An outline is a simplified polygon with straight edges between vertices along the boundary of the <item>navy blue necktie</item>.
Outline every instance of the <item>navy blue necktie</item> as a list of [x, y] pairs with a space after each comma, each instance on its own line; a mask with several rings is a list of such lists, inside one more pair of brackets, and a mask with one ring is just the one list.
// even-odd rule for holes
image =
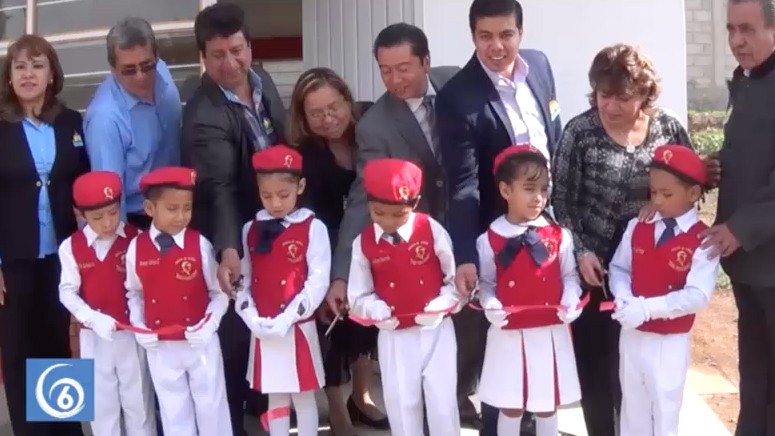
[[505, 246], [497, 255], [497, 260], [501, 267], [506, 268], [513, 262], [522, 247], [526, 247], [537, 266], [541, 266], [549, 257], [549, 253], [540, 236], [531, 225], [525, 232], [518, 236], [507, 239]]
[[259, 221], [259, 227], [258, 231], [259, 235], [258, 242], [253, 248], [253, 251], [260, 254], [265, 254], [270, 253], [274, 242], [286, 228], [283, 224], [284, 219], [270, 219], [270, 220]]
[[175, 243], [173, 237], [167, 233], [162, 232], [157, 235], [155, 239], [159, 246], [159, 249], [162, 255], [165, 255], [172, 247]]
[[662, 219], [665, 229], [660, 236], [657, 242], [656, 246], [658, 247], [668, 241], [675, 236], [675, 228], [677, 224], [676, 220], [673, 218], [666, 218]]
[[387, 234], [387, 238], [392, 244], [396, 246], [400, 244], [402, 241], [402, 239], [398, 232], [392, 232], [394, 233]]

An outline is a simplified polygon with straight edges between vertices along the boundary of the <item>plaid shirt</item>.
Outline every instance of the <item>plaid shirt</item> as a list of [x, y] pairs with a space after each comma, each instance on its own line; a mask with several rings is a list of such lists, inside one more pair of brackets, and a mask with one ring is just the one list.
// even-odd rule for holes
[[252, 90], [253, 108], [243, 102], [231, 91], [221, 87], [222, 92], [231, 103], [240, 105], [243, 109], [244, 115], [250, 126], [254, 148], [257, 151], [262, 150], [273, 144], [276, 138], [274, 129], [269, 114], [264, 106], [262, 102], [263, 92], [261, 78], [252, 70], [250, 70], [248, 76]]
[[554, 214], [561, 225], [570, 229], [574, 236], [574, 246], [577, 257], [587, 252], [593, 252], [602, 260], [607, 259], [615, 231], [623, 218], [636, 214], [649, 200], [648, 168], [656, 148], [666, 144], [681, 144], [691, 147], [690, 139], [685, 129], [675, 117], [660, 108], [652, 115], [646, 140], [632, 151], [615, 143], [606, 132], [595, 109], [590, 109], [569, 121], [563, 132], [558, 150], [553, 161], [553, 181], [552, 202]]

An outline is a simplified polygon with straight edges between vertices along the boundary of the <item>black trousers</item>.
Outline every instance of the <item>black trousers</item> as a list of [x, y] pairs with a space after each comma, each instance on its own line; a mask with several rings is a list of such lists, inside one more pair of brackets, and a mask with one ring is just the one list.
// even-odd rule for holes
[[582, 398], [581, 403], [588, 433], [593, 436], [615, 436], [615, 415], [620, 409], [622, 395], [618, 372], [619, 361], [618, 346], [620, 328], [618, 323], [611, 319], [611, 313], [598, 311], [599, 303], [603, 300], [602, 291], [598, 288], [587, 292], [592, 292], [589, 305], [572, 325], [573, 340]]
[[775, 287], [755, 287], [733, 282], [733, 289], [739, 313], [738, 330], [740, 389], [740, 409], [736, 436], [775, 436]]
[[4, 260], [2, 267], [6, 288], [5, 305], [0, 306], [0, 348], [2, 355], [2, 366], [4, 377], [4, 387], [14, 436], [83, 436], [80, 423], [40, 423], [26, 422], [26, 399], [25, 386], [26, 358], [70, 358], [69, 333], [70, 315], [58, 299], [58, 285], [60, 277], [60, 265], [57, 255], [52, 255], [43, 259], [31, 260]]

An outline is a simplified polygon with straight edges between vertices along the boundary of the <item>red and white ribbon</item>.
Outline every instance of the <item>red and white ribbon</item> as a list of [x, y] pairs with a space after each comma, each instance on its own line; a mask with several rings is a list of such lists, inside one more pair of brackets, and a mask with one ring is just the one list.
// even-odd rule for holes
[[452, 313], [458, 305], [456, 304], [449, 308], [438, 310], [416, 312], [394, 315], [390, 318], [383, 320], [376, 320], [369, 318], [362, 318], [350, 313], [348, 314], [348, 318], [354, 322], [362, 326], [369, 327], [373, 326], [377, 324], [391, 319], [411, 317], [419, 315], [447, 315]]
[[[162, 336], [179, 334], [186, 331], [188, 327], [177, 324], [167, 326], [157, 329], [144, 329], [132, 325], [116, 322], [116, 326], [117, 330], [123, 330], [130, 331], [134, 333], [145, 334], [156, 334]], [[196, 331], [202, 328], [202, 327], [210, 318], [212, 314], [208, 313], [198, 327], [191, 331]]]

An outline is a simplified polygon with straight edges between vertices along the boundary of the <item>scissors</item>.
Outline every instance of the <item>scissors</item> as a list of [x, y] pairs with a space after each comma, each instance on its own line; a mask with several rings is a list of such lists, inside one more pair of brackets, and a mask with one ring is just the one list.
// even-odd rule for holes
[[339, 313], [333, 320], [327, 329], [324, 334], [325, 337], [328, 337], [332, 331], [337, 322], [343, 319], [343, 311], [340, 311]]

